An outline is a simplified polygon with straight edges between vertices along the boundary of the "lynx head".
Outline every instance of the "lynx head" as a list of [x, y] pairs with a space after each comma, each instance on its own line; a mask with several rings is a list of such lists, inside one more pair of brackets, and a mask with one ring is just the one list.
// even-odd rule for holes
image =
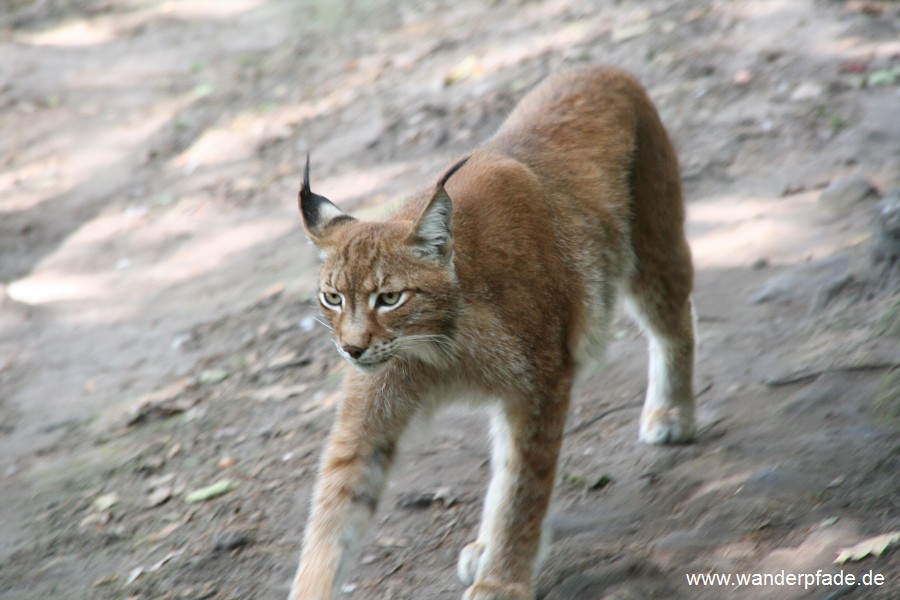
[[346, 214], [326, 198], [311, 192], [308, 157], [298, 200], [304, 227], [308, 236], [322, 250], [323, 260], [318, 298], [322, 311], [331, 323], [336, 345], [343, 358], [363, 370], [372, 370], [395, 359], [418, 360], [437, 366], [444, 364], [452, 353], [454, 328], [459, 308], [458, 283], [454, 268], [451, 228], [452, 203], [443, 185], [454, 169], [438, 183], [433, 194], [418, 214], [410, 220], [397, 218], [381, 222], [360, 221]]

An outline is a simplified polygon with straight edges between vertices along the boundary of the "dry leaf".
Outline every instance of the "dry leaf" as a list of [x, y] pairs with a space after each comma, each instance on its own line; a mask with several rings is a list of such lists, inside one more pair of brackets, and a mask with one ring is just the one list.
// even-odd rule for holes
[[858, 561], [871, 555], [877, 557], [884, 553], [889, 547], [900, 541], [900, 531], [884, 534], [867, 539], [849, 548], [843, 548], [834, 562], [843, 564], [848, 561]]
[[115, 492], [103, 495], [102, 495], [95, 499], [92, 506], [97, 512], [104, 512], [109, 510], [119, 502], [119, 496]]
[[454, 67], [446, 74], [444, 83], [448, 86], [465, 80], [476, 78], [482, 75], [484, 71], [483, 67], [476, 56], [470, 55], [464, 59]]
[[183, 521], [177, 521], [167, 525], [157, 532], [147, 537], [148, 541], [153, 542], [158, 542], [163, 540], [169, 536], [183, 524]]
[[187, 495], [185, 499], [186, 503], [196, 503], [208, 500], [228, 493], [232, 491], [237, 487], [236, 483], [230, 480], [223, 480], [209, 486], [197, 490]]
[[208, 369], [201, 372], [198, 377], [198, 381], [202, 384], [216, 384], [223, 381], [229, 377], [228, 371], [221, 369]]

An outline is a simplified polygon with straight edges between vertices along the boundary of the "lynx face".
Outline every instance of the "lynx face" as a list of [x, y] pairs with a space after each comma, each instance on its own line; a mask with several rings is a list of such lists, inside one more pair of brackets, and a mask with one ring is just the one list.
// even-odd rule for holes
[[318, 298], [322, 311], [331, 323], [336, 344], [342, 356], [354, 365], [365, 369], [377, 367], [400, 355], [435, 363], [442, 363], [448, 353], [456, 314], [455, 298], [457, 286], [451, 264], [447, 265], [429, 258], [418, 257], [404, 240], [410, 233], [375, 226], [365, 237], [346, 230], [365, 228], [365, 224], [349, 223], [342, 226], [337, 247], [326, 249]]
[[449, 199], [441, 188], [416, 222], [360, 222], [342, 213], [325, 198], [310, 193], [309, 198], [318, 199], [318, 208], [304, 213], [308, 234], [324, 252], [318, 299], [322, 312], [331, 324], [338, 350], [351, 364], [364, 370], [373, 370], [396, 358], [415, 359], [438, 366], [449, 360], [453, 345], [452, 338], [458, 313], [459, 290], [453, 264]]

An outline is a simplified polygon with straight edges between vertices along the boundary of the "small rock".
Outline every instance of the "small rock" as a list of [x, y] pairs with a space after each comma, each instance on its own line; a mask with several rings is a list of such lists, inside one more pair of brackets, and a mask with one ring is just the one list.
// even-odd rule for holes
[[272, 359], [267, 366], [267, 369], [272, 370], [281, 370], [296, 367], [302, 367], [310, 364], [311, 360], [309, 357], [304, 356], [300, 356], [295, 352], [286, 352], [279, 355]]
[[185, 394], [190, 389], [191, 383], [190, 378], [182, 378], [165, 387], [144, 395], [140, 399], [130, 411], [126, 422], [127, 426], [139, 425], [155, 419], [164, 419], [187, 411], [197, 403], [198, 399]]
[[733, 82], [737, 85], [742, 86], [748, 85], [752, 81], [753, 77], [753, 73], [747, 70], [740, 70], [735, 73], [733, 78]]
[[821, 97], [824, 93], [824, 87], [818, 83], [810, 81], [806, 81], [799, 84], [790, 95], [790, 101], [799, 102], [815, 99]]
[[184, 524], [184, 521], [177, 521], [168, 524], [158, 531], [148, 536], [147, 540], [154, 543], [160, 542], [168, 537], [176, 530]]
[[159, 472], [165, 465], [166, 461], [165, 457], [159, 454], [154, 454], [150, 455], [139, 457], [135, 466], [135, 471], [139, 473], [150, 474]]
[[877, 189], [865, 178], [855, 176], [836, 179], [822, 192], [819, 199], [820, 203], [831, 209], [843, 211], [864, 200], [878, 197]]
[[446, 486], [437, 489], [434, 493], [434, 497], [433, 501], [441, 503], [446, 508], [458, 503], [458, 499], [454, 496], [450, 487]]
[[815, 297], [812, 304], [812, 310], [817, 311], [822, 309], [830, 303], [834, 299], [854, 284], [856, 280], [853, 274], [845, 273], [834, 278], [827, 282], [820, 288]]
[[386, 548], [407, 548], [410, 544], [408, 540], [403, 538], [397, 538], [385, 536], [380, 538], [376, 540], [376, 544], [381, 547]]
[[614, 28], [611, 35], [612, 41], [616, 43], [622, 42], [646, 35], [651, 31], [651, 23], [645, 20], [640, 22], [619, 26]]
[[155, 477], [151, 477], [147, 484], [147, 489], [148, 493], [147, 500], [147, 507], [153, 508], [169, 501], [172, 495], [174, 489], [173, 482], [175, 479], [175, 474], [171, 474]]
[[213, 551], [229, 551], [251, 544], [253, 540], [247, 531], [237, 530], [216, 532], [212, 537]]
[[168, 501], [173, 495], [173, 485], [163, 485], [156, 488], [148, 495], [147, 506], [150, 508], [156, 507], [161, 505]]
[[874, 228], [875, 232], [873, 240], [873, 258], [876, 264], [883, 261], [892, 264], [900, 259], [900, 187], [891, 191], [878, 203], [879, 212], [876, 218]]
[[106, 586], [114, 584], [117, 580], [118, 576], [114, 574], [103, 576], [93, 581], [93, 587], [99, 587]]
[[272, 285], [262, 292], [259, 297], [257, 301], [267, 301], [281, 296], [285, 289], [285, 285], [284, 282], [279, 282]]
[[201, 372], [198, 377], [199, 384], [214, 384], [219, 383], [228, 378], [229, 374], [228, 372], [222, 369], [208, 369]]
[[125, 582], [125, 586], [129, 586], [141, 576], [144, 572], [144, 566], [139, 566], [134, 568], [130, 571], [128, 576]]
[[608, 486], [613, 481], [612, 477], [607, 474], [602, 474], [594, 480], [589, 482], [587, 488], [590, 491], [597, 491], [602, 489]]
[[231, 426], [223, 427], [216, 430], [213, 435], [213, 438], [217, 440], [233, 438], [237, 436], [240, 432], [239, 428]]
[[789, 298], [796, 287], [796, 282], [792, 274], [788, 273], [773, 277], [766, 281], [751, 298], [752, 304], [761, 304], [774, 301], [781, 301]]
[[397, 507], [404, 509], [425, 509], [431, 507], [434, 501], [434, 494], [429, 492], [412, 492], [401, 495], [397, 502]]
[[112, 516], [110, 512], [97, 512], [89, 514], [80, 521], [80, 527], [86, 527], [94, 525], [106, 525], [111, 520]]
[[751, 496], [758, 497], [762, 496], [789, 495], [799, 493], [812, 493], [820, 489], [817, 481], [813, 475], [777, 466], [765, 466], [752, 473], [746, 480], [738, 492], [746, 497]]
[[830, 482], [827, 487], [832, 488], [841, 486], [844, 482], [846, 478], [844, 475], [839, 475]]
[[439, 505], [447, 508], [456, 504], [459, 500], [451, 494], [452, 492], [449, 487], [442, 487], [433, 492], [413, 492], [402, 495], [398, 500], [397, 504], [399, 508], [408, 509], [424, 509], [429, 508], [434, 505]]
[[119, 496], [115, 492], [102, 495], [95, 499], [92, 505], [94, 509], [99, 512], [104, 512], [109, 510], [119, 503]]
[[182, 444], [179, 442], [174, 443], [169, 449], [167, 453], [167, 458], [173, 458], [180, 453], [182, 449]]
[[716, 545], [717, 541], [708, 536], [708, 532], [695, 530], [680, 530], [665, 535], [655, 540], [653, 544], [653, 550], [664, 554], [673, 553], [679, 554], [700, 552]]

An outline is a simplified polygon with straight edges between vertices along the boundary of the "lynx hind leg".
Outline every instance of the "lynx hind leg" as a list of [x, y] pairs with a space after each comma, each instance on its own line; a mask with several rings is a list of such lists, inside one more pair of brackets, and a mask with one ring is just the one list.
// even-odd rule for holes
[[668, 265], [640, 265], [637, 273], [627, 287], [626, 306], [647, 337], [649, 344], [648, 386], [640, 422], [640, 440], [649, 444], [682, 443], [691, 441], [695, 434], [695, 400], [693, 392], [693, 374], [695, 347], [694, 318], [690, 294], [692, 282], [692, 269], [686, 243], [682, 243], [683, 252], [673, 251]]

